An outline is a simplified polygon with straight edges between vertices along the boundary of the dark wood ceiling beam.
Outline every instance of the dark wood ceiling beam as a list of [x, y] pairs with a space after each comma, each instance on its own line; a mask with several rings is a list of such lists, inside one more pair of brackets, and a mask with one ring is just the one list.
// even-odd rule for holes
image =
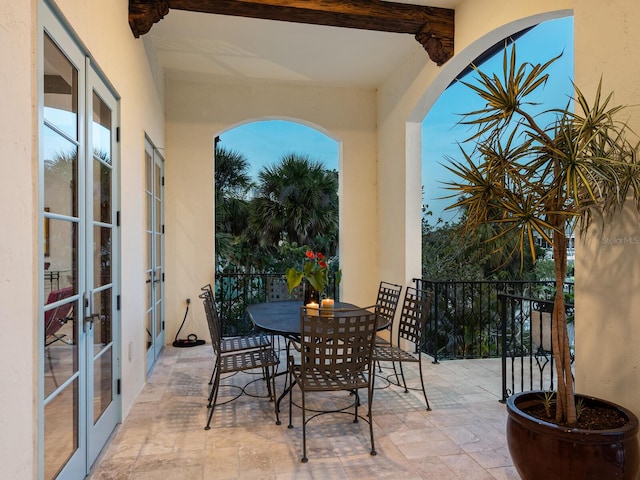
[[134, 35], [138, 37], [148, 32], [154, 23], [159, 21], [172, 9], [206, 13], [349, 28], [378, 31], [412, 34], [425, 49], [433, 61], [441, 65], [454, 55], [454, 10], [441, 8], [399, 3], [377, 0], [129, 0], [129, 22]]

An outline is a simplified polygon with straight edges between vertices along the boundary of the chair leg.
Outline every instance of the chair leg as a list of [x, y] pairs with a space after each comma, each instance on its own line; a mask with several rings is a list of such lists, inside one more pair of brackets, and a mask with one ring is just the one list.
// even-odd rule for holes
[[301, 459], [301, 463], [307, 463], [308, 459], [306, 453], [306, 412], [305, 397], [305, 393], [303, 389], [301, 389], [302, 405], [302, 415], [303, 437], [303, 455]]
[[219, 387], [220, 378], [220, 374], [218, 369], [216, 369], [216, 378], [215, 378], [212, 391], [209, 397], [209, 410], [208, 417], [206, 425], [204, 429], [206, 430], [210, 430], [210, 425], [215, 407], [216, 404]]
[[428, 400], [425, 387], [423, 375], [422, 366], [421, 356], [420, 355], [419, 364], [420, 377], [421, 385], [426, 404], [427, 410], [431, 412], [431, 409]]
[[375, 448], [374, 437], [373, 426], [372, 411], [373, 397], [374, 389], [372, 384], [369, 390], [368, 395], [368, 420], [370, 432], [371, 448], [370, 455], [374, 456], [378, 454]]
[[354, 402], [355, 406], [354, 411], [354, 418], [353, 423], [358, 423], [359, 421], [358, 412], [358, 408], [360, 404], [360, 401], [359, 394], [358, 390], [352, 390], [351, 394], [356, 397]]
[[[290, 372], [288, 376], [289, 382], [289, 394], [288, 392], [289, 398], [289, 423], [288, 428], [291, 429], [293, 428], [292, 419], [292, 401], [293, 383], [293, 379], [291, 374]], [[285, 387], [286, 389], [286, 384]]]
[[399, 367], [403, 385], [405, 390], [403, 391], [408, 394], [408, 390], [406, 381], [403, 370], [403, 362], [401, 361], [399, 361]]
[[214, 367], [212, 374], [211, 379], [209, 384], [213, 386], [209, 394], [207, 407], [211, 409], [214, 402], [214, 394], [217, 398], [217, 390], [219, 387], [219, 371], [217, 364]]

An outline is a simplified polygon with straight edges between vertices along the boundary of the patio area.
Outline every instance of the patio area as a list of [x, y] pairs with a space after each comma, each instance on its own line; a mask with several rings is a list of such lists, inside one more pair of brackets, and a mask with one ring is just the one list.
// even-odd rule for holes
[[[276, 425], [272, 401], [245, 395], [230, 403], [216, 407], [211, 430], [205, 431], [208, 382], [212, 364], [211, 345], [190, 348], [167, 347], [130, 413], [98, 460], [90, 478], [94, 480], [119, 479], [207, 480], [222, 479], [373, 479], [377, 478], [412, 479], [519, 479], [507, 450], [505, 435], [506, 407], [498, 401], [500, 389], [500, 359], [446, 361], [436, 365], [425, 361], [425, 378], [432, 411], [426, 411], [420, 391], [411, 391], [406, 394], [398, 387], [376, 389], [374, 399], [374, 427], [377, 456], [369, 455], [368, 429], [365, 422], [354, 424], [347, 415], [324, 415], [308, 423], [308, 464], [300, 463], [302, 435], [300, 410], [294, 407], [293, 416], [294, 429], [288, 429], [288, 399], [282, 400], [282, 425]], [[257, 395], [265, 394], [264, 382], [250, 372], [229, 378], [225, 382], [243, 385], [256, 378], [248, 390]], [[325, 407], [345, 400], [343, 393], [331, 398], [320, 396], [318, 401]], [[414, 386], [418, 379], [416, 367], [408, 369]], [[282, 392], [284, 375], [277, 378], [277, 391]], [[386, 382], [376, 381], [379, 387]]]

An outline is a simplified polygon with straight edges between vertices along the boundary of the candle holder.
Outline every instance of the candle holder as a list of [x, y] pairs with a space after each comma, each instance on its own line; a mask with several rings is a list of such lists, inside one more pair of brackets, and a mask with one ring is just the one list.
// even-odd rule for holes
[[304, 305], [311, 303], [309, 302], [314, 302], [319, 305], [320, 303], [320, 297], [319, 293], [309, 282], [305, 280], [303, 284], [304, 293], [303, 298]]

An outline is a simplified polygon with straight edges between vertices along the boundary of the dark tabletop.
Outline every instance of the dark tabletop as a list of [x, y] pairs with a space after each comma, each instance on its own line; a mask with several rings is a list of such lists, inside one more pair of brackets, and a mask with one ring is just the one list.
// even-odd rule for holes
[[[300, 310], [302, 306], [302, 301], [283, 301], [279, 302], [273, 302], [254, 304], [247, 306], [247, 312], [251, 320], [257, 328], [266, 332], [287, 336], [297, 336], [300, 332]], [[343, 302], [335, 302], [335, 308], [359, 308], [355, 305]]]

